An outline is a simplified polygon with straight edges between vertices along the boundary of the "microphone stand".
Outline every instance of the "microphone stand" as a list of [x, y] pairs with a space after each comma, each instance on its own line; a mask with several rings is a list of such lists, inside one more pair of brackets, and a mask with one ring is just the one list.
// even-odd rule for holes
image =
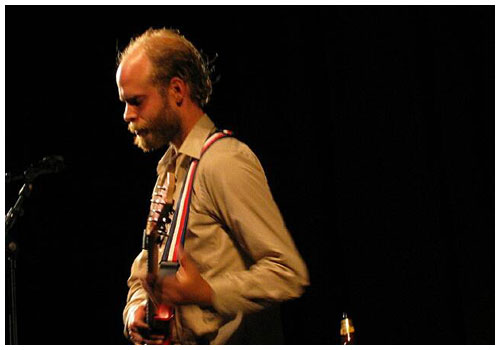
[[9, 339], [7, 344], [12, 345], [18, 345], [18, 339], [17, 307], [16, 292], [16, 278], [17, 256], [17, 244], [13, 239], [9, 240], [9, 233], [18, 218], [24, 214], [22, 206], [25, 200], [30, 196], [33, 187], [32, 184], [36, 177], [43, 174], [56, 173], [63, 169], [63, 158], [59, 156], [52, 156], [43, 159], [39, 166], [31, 166], [21, 175], [16, 175], [6, 174], [6, 183], [23, 179], [24, 182], [18, 194], [18, 198], [14, 205], [9, 210], [5, 217], [7, 248], [7, 255], [9, 263], [10, 274], [9, 285], [9, 302], [10, 306], [9, 323]]
[[[17, 252], [17, 245], [14, 240], [10, 240], [7, 245], [7, 255], [9, 263], [10, 276], [9, 283], [9, 299], [10, 304], [9, 325], [9, 340], [7, 344], [14, 345], [18, 345], [17, 318], [16, 282]], [[26, 177], [25, 182], [21, 188], [18, 199], [8, 212], [5, 219], [6, 225], [6, 236], [8, 239], [10, 230], [19, 217], [23, 215], [22, 205], [26, 198], [28, 198], [32, 190], [32, 177]]]

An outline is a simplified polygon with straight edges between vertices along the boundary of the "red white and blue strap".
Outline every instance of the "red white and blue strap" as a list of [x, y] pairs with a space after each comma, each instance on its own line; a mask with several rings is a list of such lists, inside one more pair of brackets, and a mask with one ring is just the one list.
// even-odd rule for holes
[[[192, 160], [181, 191], [176, 209], [164, 251], [162, 261], [174, 262], [178, 261], [179, 247], [184, 245], [185, 236], [187, 228], [193, 183], [198, 163], [198, 159], [193, 158]], [[223, 130], [213, 134], [206, 140], [201, 152], [200, 158], [209, 147], [218, 140], [228, 136], [232, 136], [232, 132], [228, 130]]]

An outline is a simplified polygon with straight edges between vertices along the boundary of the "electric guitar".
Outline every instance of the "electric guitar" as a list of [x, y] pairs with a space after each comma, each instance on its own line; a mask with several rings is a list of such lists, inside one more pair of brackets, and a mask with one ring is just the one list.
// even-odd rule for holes
[[[173, 210], [173, 196], [175, 188], [175, 178], [173, 173], [167, 172], [165, 176], [159, 180], [152, 197], [151, 202], [150, 209], [143, 238], [143, 247], [147, 252], [147, 264], [148, 282], [151, 283], [162, 277], [162, 275], [175, 273], [174, 269], [162, 269], [159, 277], [159, 245], [161, 236], [166, 237], [166, 225], [170, 222], [169, 215]], [[143, 284], [149, 295], [147, 302], [146, 315], [146, 322], [151, 328], [145, 330], [143, 335], [148, 339], [150, 334], [161, 335], [165, 335], [165, 340], [164, 344], [170, 344], [170, 321], [174, 318], [173, 306], [163, 304], [155, 298], [152, 290], [152, 286], [147, 284]]]

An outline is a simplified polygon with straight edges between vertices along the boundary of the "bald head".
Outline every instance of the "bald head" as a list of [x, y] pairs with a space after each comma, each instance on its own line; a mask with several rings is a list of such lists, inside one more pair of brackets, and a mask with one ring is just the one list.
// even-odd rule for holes
[[206, 63], [196, 48], [184, 36], [180, 35], [177, 31], [165, 29], [150, 29], [136, 38], [132, 39], [130, 43], [124, 51], [119, 57], [120, 68], [125, 61], [140, 59], [134, 56], [146, 55], [150, 62], [151, 66], [150, 76], [152, 81], [156, 86], [166, 88], [170, 83], [172, 78], [176, 77], [182, 80], [187, 86], [189, 90], [189, 97], [195, 104], [201, 108], [207, 104], [212, 91], [212, 85], [210, 77], [210, 72]]
[[152, 78], [153, 68], [151, 62], [143, 50], [135, 50], [129, 53], [121, 62], [117, 70], [116, 77], [116, 81], [119, 91], [120, 100], [125, 101], [131, 97], [137, 95], [137, 88], [142, 88], [152, 83]]

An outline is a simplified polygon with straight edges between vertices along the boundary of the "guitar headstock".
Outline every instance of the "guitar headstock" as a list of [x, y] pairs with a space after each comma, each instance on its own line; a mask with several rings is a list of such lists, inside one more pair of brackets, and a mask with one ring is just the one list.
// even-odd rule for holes
[[147, 221], [146, 230], [146, 235], [166, 235], [166, 224], [170, 223], [169, 214], [173, 208], [173, 196], [175, 188], [175, 175], [171, 172], [167, 172], [164, 180], [162, 184], [156, 186], [151, 200], [150, 211]]

